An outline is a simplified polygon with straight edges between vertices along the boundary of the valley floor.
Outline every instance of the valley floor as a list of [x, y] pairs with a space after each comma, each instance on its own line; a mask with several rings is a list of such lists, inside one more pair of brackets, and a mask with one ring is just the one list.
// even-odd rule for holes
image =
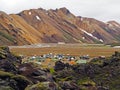
[[8, 46], [10, 47], [10, 51], [18, 55], [24, 55], [29, 56], [38, 55], [36, 56], [50, 53], [57, 54], [63, 54], [67, 55], [68, 54], [74, 56], [89, 55], [91, 57], [106, 56], [107, 56], [107, 57], [111, 55], [116, 51], [120, 51], [120, 48], [118, 48], [110, 47], [109, 45], [97, 44], [54, 44], [50, 43], [52, 44], [38, 44], [34, 45], [18, 46]]

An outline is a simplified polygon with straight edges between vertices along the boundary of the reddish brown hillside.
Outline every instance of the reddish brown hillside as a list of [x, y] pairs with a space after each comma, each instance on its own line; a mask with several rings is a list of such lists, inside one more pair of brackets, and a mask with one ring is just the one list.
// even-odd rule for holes
[[62, 8], [54, 10], [50, 9], [51, 10], [47, 10], [40, 8], [38, 9], [32, 9], [23, 11], [18, 14], [15, 15], [15, 14], [8, 15], [3, 12], [0, 12], [0, 40], [1, 40], [0, 44], [4, 44], [11, 45], [15, 44], [18, 45], [30, 44], [39, 43], [55, 43], [59, 42], [74, 43], [116, 43], [120, 42], [120, 24], [114, 21], [111, 21], [107, 23], [102, 22], [92, 18], [81, 17], [81, 16], [78, 17], [72, 14], [68, 9], [64, 8]]

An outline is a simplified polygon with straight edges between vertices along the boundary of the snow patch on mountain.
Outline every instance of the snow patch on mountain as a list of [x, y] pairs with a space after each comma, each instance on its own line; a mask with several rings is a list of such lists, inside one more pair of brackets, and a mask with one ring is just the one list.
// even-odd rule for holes
[[86, 37], [82, 37], [83, 41], [85, 38]]
[[[101, 39], [98, 39], [98, 38], [92, 35], [92, 33], [90, 33], [82, 29], [80, 30], [89, 36], [95, 39], [100, 41], [101, 42], [105, 42]], [[82, 37], [82, 39], [85, 39], [85, 37]]]
[[29, 16], [30, 15], [33, 13], [29, 12]]
[[90, 36], [95, 39], [99, 39], [98, 38], [94, 36], [90, 33], [82, 29], [81, 30], [81, 31], [88, 35], [89, 36]]
[[41, 21], [40, 17], [38, 16], [36, 16], [36, 19]]
[[105, 42], [101, 39], [99, 39], [100, 42]]

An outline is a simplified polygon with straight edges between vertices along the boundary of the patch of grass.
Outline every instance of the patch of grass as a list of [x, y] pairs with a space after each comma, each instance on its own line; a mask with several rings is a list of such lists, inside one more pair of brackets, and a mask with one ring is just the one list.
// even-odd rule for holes
[[0, 50], [5, 50], [9, 47], [6, 46], [0, 46]]
[[72, 76], [68, 76], [70, 77], [61, 78], [57, 78], [57, 81], [63, 81], [61, 82], [65, 81], [69, 81], [72, 80]]
[[49, 69], [51, 74], [54, 74], [55, 72], [54, 68], [51, 68]]
[[12, 42], [14, 42], [14, 38], [8, 34], [6, 33], [0, 32], [0, 35]]

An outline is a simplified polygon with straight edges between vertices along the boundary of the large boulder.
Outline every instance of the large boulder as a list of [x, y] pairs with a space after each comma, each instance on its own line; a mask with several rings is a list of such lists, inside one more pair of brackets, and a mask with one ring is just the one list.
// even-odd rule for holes
[[0, 90], [23, 90], [30, 84], [32, 83], [25, 77], [20, 75], [16, 75], [9, 72], [0, 71]]
[[55, 64], [55, 71], [63, 70], [65, 68], [65, 64], [63, 62], [59, 61], [58, 60]]
[[9, 48], [7, 47], [0, 47], [0, 69], [8, 72], [17, 73], [17, 65], [21, 64], [21, 58], [18, 56], [13, 55], [9, 50]]
[[62, 90], [80, 90], [80, 87], [75, 83], [71, 81], [65, 81], [60, 83], [60, 88], [61, 86]]
[[24, 63], [20, 65], [19, 64], [18, 73], [26, 77], [32, 81], [34, 83], [40, 82], [44, 82], [47, 81], [47, 75], [48, 71], [45, 69], [43, 69], [35, 67], [33, 63]]

